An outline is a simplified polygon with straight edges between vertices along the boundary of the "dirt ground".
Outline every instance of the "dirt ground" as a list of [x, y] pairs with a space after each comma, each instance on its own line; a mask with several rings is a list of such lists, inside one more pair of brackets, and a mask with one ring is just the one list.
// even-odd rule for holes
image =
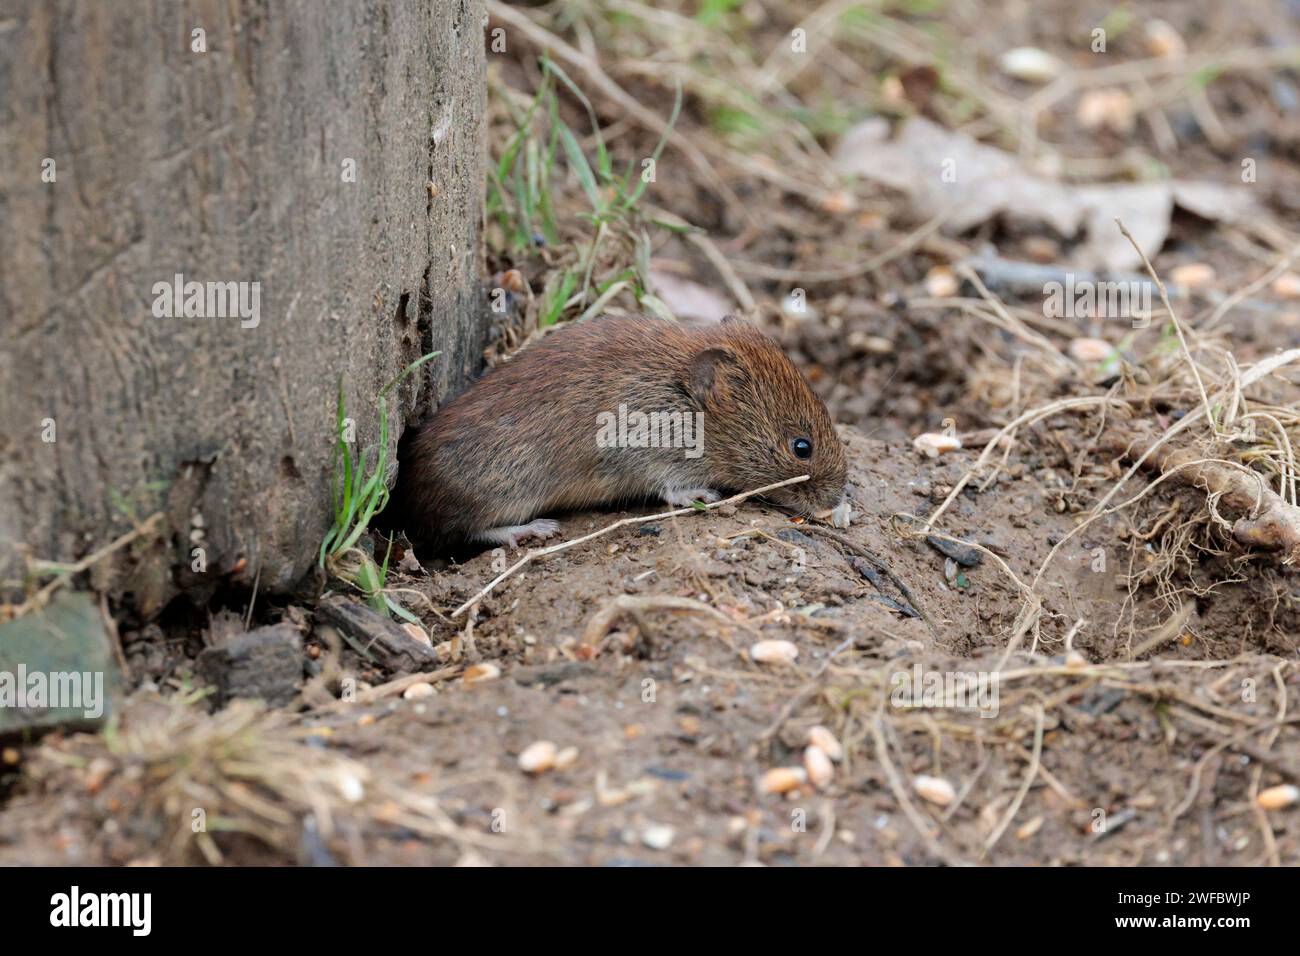
[[[964, 573], [964, 587], [947, 583], [943, 555], [926, 542], [900, 537], [891, 516], [926, 514], [972, 456], [925, 461], [910, 448], [862, 438], [846, 429], [861, 520], [838, 540], [800, 528], [779, 512], [745, 503], [723, 515], [690, 515], [627, 527], [526, 568], [486, 599], [466, 656], [500, 665], [500, 678], [467, 684], [456, 666], [425, 700], [392, 699], [292, 721], [294, 739], [344, 755], [407, 794], [367, 819], [342, 816], [327, 850], [304, 839], [276, 855], [238, 839], [227, 846], [228, 862], [330, 859], [382, 864], [465, 863], [648, 865], [667, 863], [910, 864], [963, 861], [1002, 864], [1240, 864], [1300, 861], [1300, 836], [1294, 815], [1274, 815], [1267, 842], [1251, 797], [1262, 773], [1295, 777], [1300, 741], [1288, 733], [1266, 754], [1239, 734], [1276, 716], [1296, 684], [1294, 607], [1283, 572], [1255, 565], [1244, 582], [1225, 587], [1196, 629], [1205, 633], [1134, 662], [1114, 631], [1123, 602], [1118, 573], [1095, 573], [1092, 540], [1062, 552], [1043, 586], [1047, 619], [1041, 643], [1012, 655], [1003, 666], [996, 711], [901, 709], [890, 704], [895, 673], [993, 670], [1004, 649], [1000, 639], [1022, 606], [1019, 592], [989, 556]], [[0, 862], [137, 862], [161, 859], [157, 821], [132, 816], [148, 779], [127, 771], [136, 760], [95, 767], [91, 738], [49, 741], [34, 758], [41, 785], [6, 808]], [[1035, 567], [1075, 521], [1050, 505], [1059, 490], [1047, 461], [1035, 461], [980, 494], [960, 497], [950, 527], [1020, 568]], [[818, 723], [832, 730], [846, 751], [830, 785], [780, 795], [757, 792], [766, 770], [799, 765], [809, 729]], [[646, 609], [591, 644], [582, 640], [585, 625], [618, 595], [692, 597], [736, 619], [730, 626], [701, 613]], [[490, 551], [448, 572], [407, 582], [448, 608], [494, 577]], [[579, 750], [571, 766], [532, 777], [517, 768], [519, 753], [538, 739]], [[947, 779], [963, 797], [939, 813], [901, 783], [921, 774]], [[745, 652], [758, 639], [787, 639], [800, 650], [793, 666], [758, 665]], [[565, 533], [582, 534], [625, 516], [591, 513], [568, 518]], [[859, 549], [879, 557], [911, 596], [884, 577], [864, 577]], [[436, 800], [438, 822], [403, 818], [407, 800]], [[434, 627], [434, 641], [465, 639], [463, 628]], [[1066, 663], [1063, 638], [1079, 618], [1071, 644], [1083, 660]], [[1246, 681], [1258, 688], [1254, 702], [1241, 701]], [[1117, 540], [1119, 521], [1094, 540]], [[908, 815], [926, 821], [924, 838]]]
[[[651, 270], [755, 304], [749, 314], [779, 337], [830, 406], [849, 454], [853, 522], [846, 530], [798, 520], [756, 501], [633, 523], [526, 565], [454, 617], [520, 555], [497, 551], [394, 569], [386, 588], [419, 616], [440, 661], [413, 694], [323, 628], [311, 597], [263, 599], [257, 621], [293, 623], [304, 635], [308, 670], [329, 693], [270, 711], [237, 703], [210, 717], [192, 663], [219, 608], [174, 610], [160, 622], [118, 622], [136, 690], [111, 734], [55, 736], [8, 752], [0, 787], [0, 864], [177, 862], [552, 865], [1300, 865], [1300, 808], [1260, 798], [1300, 779], [1300, 589], [1285, 538], [1249, 545], [1227, 476], [1250, 468], [1281, 489], [1284, 517], [1296, 512], [1289, 436], [1300, 440], [1300, 396], [1290, 369], [1243, 386], [1239, 370], [1300, 343], [1300, 303], [1278, 283], [1300, 171], [1295, 150], [1300, 83], [1292, 70], [1223, 70], [1199, 98], [1182, 87], [1126, 131], [1084, 129], [1069, 99], [1039, 124], [1073, 164], [1155, 156], [1175, 176], [1231, 180], [1244, 149], [1265, 158], [1271, 175], [1258, 192], [1271, 228], [1174, 212], [1152, 266], [1163, 276], [1187, 264], [1211, 267], [1209, 282], [1171, 292], [1190, 346], [1180, 347], [1167, 314], [1143, 330], [1044, 320], [1040, 300], [943, 284], [947, 268], [989, 247], [1009, 259], [1067, 263], [1075, 247], [1049, 231], [995, 219], [957, 235], [929, 231], [908, 196], [860, 182], [847, 210], [813, 190], [816, 172], [771, 147], [761, 167], [727, 168], [727, 180], [764, 221], [757, 229], [698, 174], [665, 176], [654, 216], [683, 216], [715, 239], [711, 249], [676, 231], [654, 233]], [[1016, 18], [1001, 4], [886, 4], [899, 43], [827, 54], [823, 75], [789, 77], [790, 93], [812, 103], [821, 92], [842, 102], [862, 68], [898, 112], [965, 128], [1024, 90], [991, 65], [1008, 46], [1034, 45], [1076, 64], [1080, 37], [1114, 12], [1107, 4], [1057, 4], [1061, 14]], [[585, 219], [559, 214], [560, 234], [522, 249], [499, 235], [488, 252], [496, 283], [521, 283], [491, 362], [534, 336], [556, 277], [589, 255], [588, 271], [622, 275], [643, 220], [593, 246]], [[1115, 36], [1122, 62], [1144, 60], [1139, 25], [1164, 17], [1196, 52], [1253, 49], [1268, 24], [1270, 45], [1300, 42], [1300, 21], [1287, 3], [1253, 5], [1254, 19], [1205, 3], [1122, 5], [1136, 26]], [[1235, 388], [1282, 433], [1264, 453], [1220, 424], [1186, 429], [1166, 446], [1227, 465], [1215, 475], [1158, 456], [1128, 476], [1135, 452], [1211, 401], [1229, 404]], [[518, 124], [503, 104], [532, 95], [538, 41], [492, 10], [521, 41], [493, 66], [496, 157]], [[987, 91], [956, 95], [953, 62], [941, 83], [916, 70], [918, 37], [965, 37]], [[672, 92], [636, 64], [659, 47], [651, 30], [599, 62], [661, 117], [672, 108]], [[819, 8], [749, 3], [724, 27], [762, 50]], [[738, 150], [705, 87], [690, 86], [680, 130], [713, 159], [716, 142]], [[647, 156], [658, 138], [605, 98], [593, 97], [616, 160]], [[977, 706], [909, 705], [899, 689], [964, 674], [984, 683]], [[589, 52], [619, 18], [558, 17], [547, 7], [533, 21]], [[564, 540], [657, 511], [649, 508], [561, 516]], [[1064, 360], [1083, 337], [1111, 342], [1110, 365]], [[813, 727], [827, 730], [843, 753], [828, 766], [805, 754]], [[920, 432], [957, 434], [963, 447], [929, 458], [912, 444]], [[895, 257], [832, 282], [814, 275], [893, 248]], [[791, 642], [793, 662], [756, 662], [750, 648], [764, 640]], [[524, 771], [542, 741], [560, 752], [548, 770]], [[583, 200], [576, 179], [556, 184], [555, 208]], [[579, 60], [565, 63], [579, 87], [598, 88]], [[697, 6], [653, 20], [669, 34]], [[343, 678], [359, 680], [357, 700], [337, 699]], [[784, 303], [805, 290], [810, 311], [794, 315]], [[566, 98], [563, 113], [576, 126], [586, 112]], [[1140, 101], [1144, 86], [1121, 76], [1116, 82]], [[1212, 395], [1202, 401], [1187, 351]], [[1013, 147], [989, 122], [983, 139]], [[726, 57], [701, 40], [697, 57]], [[1226, 321], [1207, 320], [1227, 300]]]

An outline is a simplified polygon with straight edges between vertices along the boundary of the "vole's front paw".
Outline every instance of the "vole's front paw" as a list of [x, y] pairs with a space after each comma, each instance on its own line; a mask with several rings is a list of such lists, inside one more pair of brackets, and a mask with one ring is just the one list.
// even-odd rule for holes
[[668, 505], [675, 507], [688, 507], [697, 499], [707, 503], [712, 503], [720, 500], [721, 496], [719, 492], [709, 488], [680, 489], [670, 488], [665, 491], [663, 498]]
[[517, 548], [520, 541], [530, 538], [545, 539], [560, 533], [560, 523], [550, 519], [537, 519], [527, 524], [494, 528], [484, 531], [477, 536], [484, 542], [508, 546], [511, 550]]

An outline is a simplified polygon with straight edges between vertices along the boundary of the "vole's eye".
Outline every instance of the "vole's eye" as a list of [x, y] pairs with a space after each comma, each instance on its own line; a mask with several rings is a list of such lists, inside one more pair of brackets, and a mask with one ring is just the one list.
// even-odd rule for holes
[[800, 438], [792, 439], [791, 444], [792, 450], [795, 456], [800, 459], [809, 459], [812, 455], [813, 450], [811, 441], [806, 438]]

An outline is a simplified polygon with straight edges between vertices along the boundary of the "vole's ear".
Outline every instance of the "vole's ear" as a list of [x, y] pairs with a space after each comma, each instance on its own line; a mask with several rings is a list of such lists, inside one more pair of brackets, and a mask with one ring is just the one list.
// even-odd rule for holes
[[720, 325], [741, 324], [745, 324], [745, 321], [742, 317], [735, 314], [727, 314], [720, 319]]
[[692, 358], [687, 375], [687, 390], [696, 400], [702, 404], [718, 401], [724, 397], [727, 391], [726, 376], [727, 369], [735, 367], [738, 363], [735, 355], [728, 350], [720, 348], [708, 348], [699, 352]]

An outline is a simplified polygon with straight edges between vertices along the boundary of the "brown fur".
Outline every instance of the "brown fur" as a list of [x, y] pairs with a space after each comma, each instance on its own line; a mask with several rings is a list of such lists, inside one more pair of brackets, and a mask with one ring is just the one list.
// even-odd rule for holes
[[[439, 549], [477, 539], [488, 529], [522, 524], [540, 515], [660, 497], [675, 489], [747, 490], [807, 473], [812, 479], [771, 493], [773, 503], [803, 513], [834, 507], [844, 494], [846, 459], [826, 408], [775, 342], [752, 325], [735, 319], [698, 330], [650, 318], [605, 318], [565, 327], [516, 355], [443, 406], [404, 446], [395, 500], [409, 536]], [[691, 460], [681, 448], [598, 447], [597, 414], [616, 413], [621, 402], [632, 412], [703, 412], [703, 456]], [[813, 442], [813, 457], [798, 460], [790, 445], [799, 436]]]

